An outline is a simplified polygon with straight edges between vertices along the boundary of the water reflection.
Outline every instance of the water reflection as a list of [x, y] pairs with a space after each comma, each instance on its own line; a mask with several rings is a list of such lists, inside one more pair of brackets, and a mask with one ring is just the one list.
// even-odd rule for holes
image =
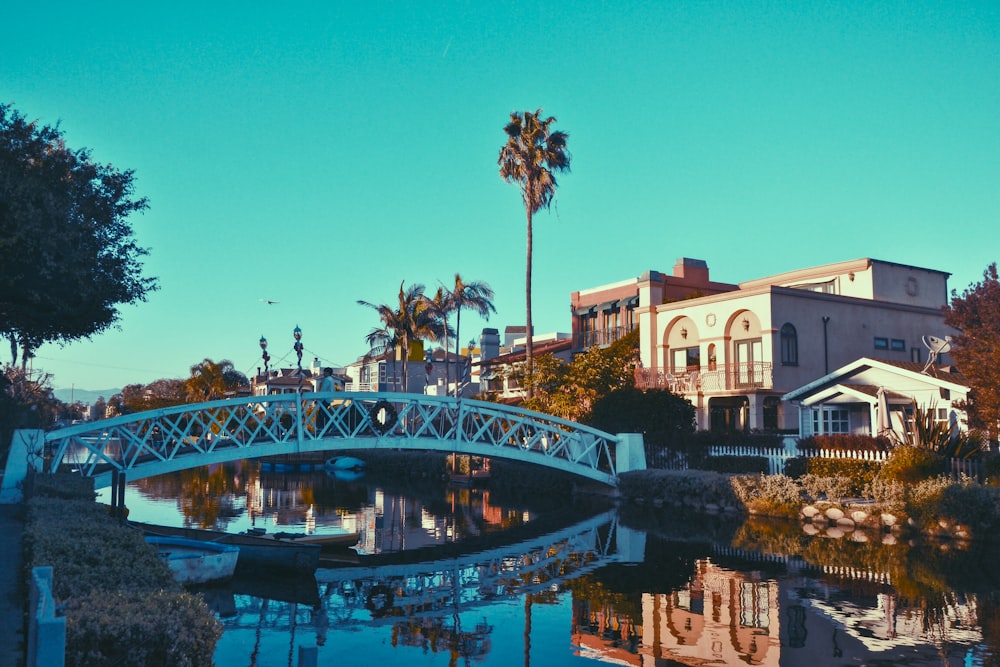
[[244, 468], [191, 473], [187, 481], [152, 480], [129, 489], [133, 517], [162, 502], [173, 504], [178, 523], [215, 518], [211, 526], [235, 529], [255, 521], [292, 527], [315, 521], [315, 531], [357, 524], [364, 537], [354, 560], [333, 560], [308, 579], [236, 579], [227, 586], [202, 591], [226, 627], [216, 655], [218, 665], [297, 665], [299, 647], [316, 648], [319, 664], [386, 664], [579, 665], [606, 662], [631, 665], [997, 665], [999, 569], [996, 550], [983, 545], [911, 543], [860, 533], [837, 539], [807, 535], [800, 525], [629, 510], [566, 514], [482, 491], [437, 486], [408, 490], [364, 481], [347, 483], [319, 475], [267, 476]]

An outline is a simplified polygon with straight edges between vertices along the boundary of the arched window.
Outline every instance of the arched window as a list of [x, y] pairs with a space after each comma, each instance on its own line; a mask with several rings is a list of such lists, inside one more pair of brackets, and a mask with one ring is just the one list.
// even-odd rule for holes
[[795, 327], [789, 323], [785, 323], [780, 330], [781, 354], [781, 359], [782, 365], [798, 366], [798, 357], [797, 334]]

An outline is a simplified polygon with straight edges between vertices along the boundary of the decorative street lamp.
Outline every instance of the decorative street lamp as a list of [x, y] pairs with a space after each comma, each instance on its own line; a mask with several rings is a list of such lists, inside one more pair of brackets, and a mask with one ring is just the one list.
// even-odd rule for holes
[[298, 385], [297, 391], [301, 393], [302, 389], [303, 381], [301, 362], [303, 350], [303, 345], [301, 341], [302, 331], [298, 325], [293, 329], [293, 334], [295, 341], [293, 348], [297, 356], [297, 363]]
[[297, 356], [297, 365], [299, 374], [301, 375], [301, 362], [303, 350], [303, 345], [301, 341], [302, 335], [302, 330], [297, 325], [293, 331], [293, 334], [295, 341], [293, 348]]
[[270, 357], [267, 351], [268, 344], [266, 338], [262, 335], [259, 342], [260, 347], [262, 351], [262, 357], [264, 364], [264, 373], [265, 379], [269, 374], [269, 365]]

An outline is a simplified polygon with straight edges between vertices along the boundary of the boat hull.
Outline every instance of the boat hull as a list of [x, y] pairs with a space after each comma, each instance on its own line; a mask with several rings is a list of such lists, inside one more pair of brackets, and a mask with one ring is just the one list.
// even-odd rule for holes
[[319, 565], [321, 546], [304, 542], [298, 543], [288, 540], [281, 540], [271, 536], [259, 536], [198, 529], [163, 526], [133, 522], [132, 525], [141, 530], [147, 535], [184, 538], [239, 547], [240, 553], [237, 565], [237, 572], [269, 571], [279, 571], [291, 574], [313, 574]]
[[183, 584], [198, 584], [229, 580], [233, 576], [240, 553], [240, 547], [180, 538], [153, 536], [146, 536], [146, 542], [158, 550], [159, 555], [169, 567], [176, 580]]

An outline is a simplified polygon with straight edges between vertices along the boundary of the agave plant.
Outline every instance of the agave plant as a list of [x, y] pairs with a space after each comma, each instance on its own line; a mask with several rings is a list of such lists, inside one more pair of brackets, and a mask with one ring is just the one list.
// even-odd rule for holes
[[912, 429], [903, 433], [893, 432], [892, 437], [894, 446], [906, 446], [929, 450], [942, 457], [967, 459], [977, 456], [982, 450], [984, 440], [981, 434], [975, 431], [962, 431], [957, 425], [935, 419], [936, 407], [932, 405], [922, 409], [914, 401]]

